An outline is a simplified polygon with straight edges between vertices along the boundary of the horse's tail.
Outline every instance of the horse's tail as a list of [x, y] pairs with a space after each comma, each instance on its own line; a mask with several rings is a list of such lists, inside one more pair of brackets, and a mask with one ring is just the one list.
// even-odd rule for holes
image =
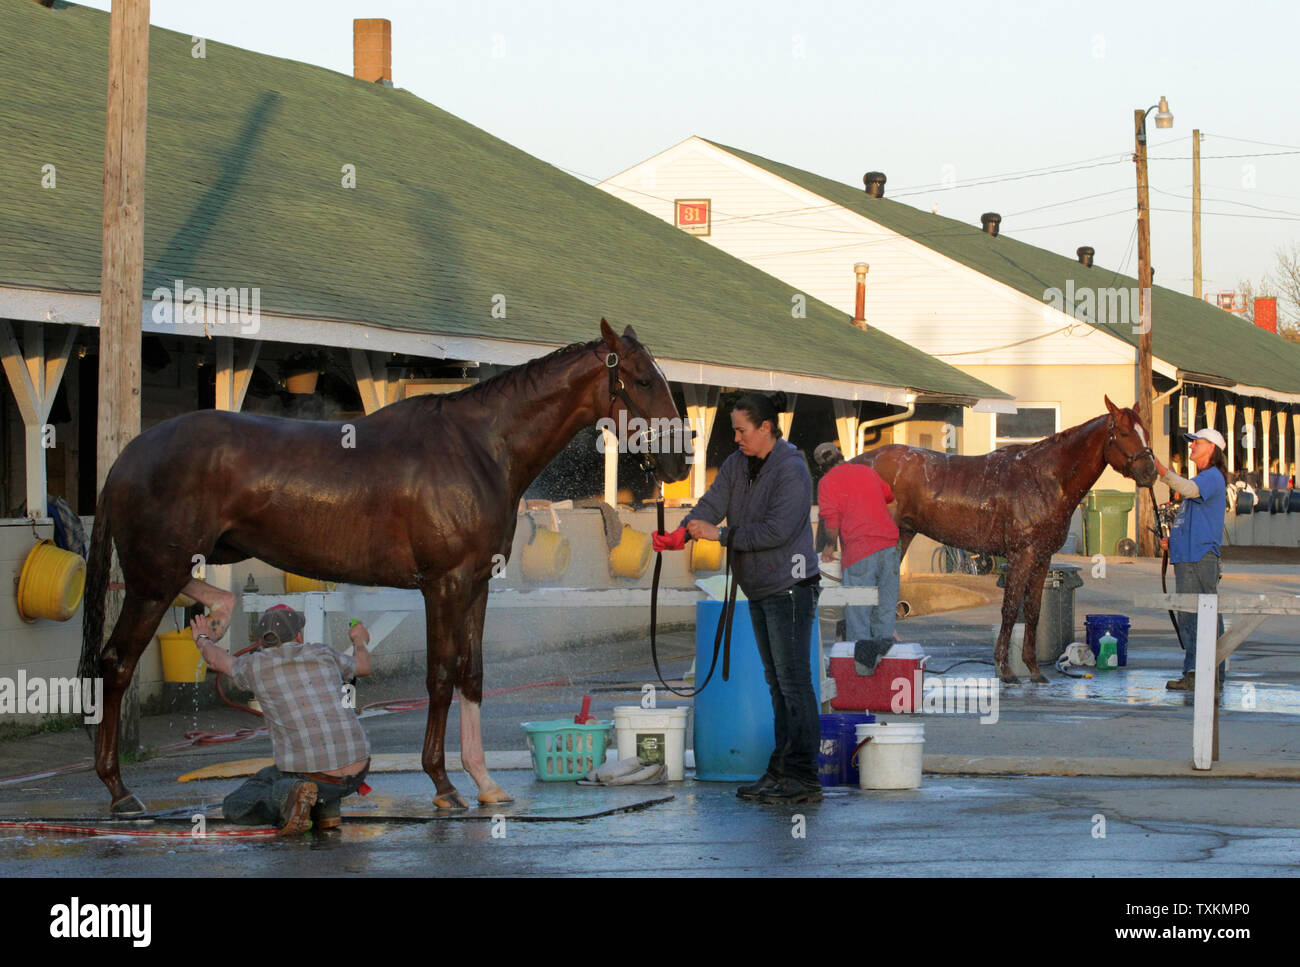
[[105, 602], [110, 576], [112, 556], [112, 529], [105, 498], [107, 487], [97, 502], [86, 572], [83, 613], [83, 641], [78, 674], [85, 681], [99, 676], [105, 612]]

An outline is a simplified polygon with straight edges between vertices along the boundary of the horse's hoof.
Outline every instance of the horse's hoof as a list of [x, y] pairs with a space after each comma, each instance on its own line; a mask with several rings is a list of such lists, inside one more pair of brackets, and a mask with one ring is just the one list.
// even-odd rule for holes
[[1001, 681], [1005, 684], [1019, 684], [1019, 678], [1016, 676], [1008, 673], [1001, 676]]
[[480, 791], [478, 795], [478, 802], [481, 804], [488, 804], [514, 802], [514, 799], [499, 786], [495, 786]]
[[143, 815], [147, 810], [143, 803], [133, 794], [128, 794], [127, 796], [112, 803], [110, 809], [111, 814], [115, 817], [125, 817]]
[[1033, 676], [1031, 680], [1033, 684], [1050, 684], [1050, 680], [1040, 671]]
[[433, 802], [435, 807], [440, 810], [461, 810], [470, 808], [467, 803], [458, 791], [454, 790], [435, 796]]

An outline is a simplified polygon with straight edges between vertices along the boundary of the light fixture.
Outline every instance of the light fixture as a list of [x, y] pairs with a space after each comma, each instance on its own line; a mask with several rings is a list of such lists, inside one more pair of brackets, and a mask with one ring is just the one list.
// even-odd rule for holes
[[1169, 109], [1167, 98], [1162, 96], [1159, 101], [1157, 113], [1155, 119], [1156, 127], [1160, 129], [1168, 129], [1173, 127], [1173, 116]]

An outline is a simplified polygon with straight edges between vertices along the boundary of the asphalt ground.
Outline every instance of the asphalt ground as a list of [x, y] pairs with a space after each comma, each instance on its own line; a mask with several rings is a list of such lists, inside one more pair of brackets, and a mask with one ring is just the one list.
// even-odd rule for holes
[[[981, 725], [977, 714], [925, 714], [927, 773], [920, 789], [896, 791], [830, 790], [821, 804], [766, 806], [738, 801], [732, 784], [693, 780], [642, 787], [606, 788], [539, 782], [528, 769], [493, 769], [516, 803], [441, 815], [430, 804], [432, 785], [419, 771], [372, 773], [373, 795], [348, 799], [342, 833], [282, 840], [232, 840], [216, 835], [157, 838], [73, 835], [32, 829], [0, 831], [0, 877], [330, 877], [334, 876], [581, 877], [1290, 877], [1300, 865], [1300, 804], [1293, 779], [1252, 779], [1300, 770], [1300, 630], [1293, 618], [1273, 617], [1234, 655], [1221, 705], [1221, 764], [1209, 773], [1191, 773], [1191, 696], [1165, 692], [1162, 682], [1178, 675], [1182, 658], [1164, 612], [1135, 610], [1132, 595], [1159, 589], [1157, 564], [1110, 561], [1105, 580], [1090, 579], [1075, 595], [1076, 628], [1087, 612], [1130, 614], [1129, 668], [1086, 680], [1048, 672], [1051, 684], [998, 687], [997, 721]], [[516, 761], [525, 747], [520, 722], [573, 715], [589, 693], [597, 716], [608, 719], [614, 705], [638, 703], [643, 683], [654, 681], [646, 640], [626, 640], [509, 658], [485, 655], [484, 747]], [[104, 825], [108, 797], [92, 770], [14, 782], [7, 779], [87, 759], [91, 747], [82, 731], [33, 736], [0, 744], [0, 819]], [[270, 755], [269, 739], [169, 751], [124, 767], [128, 785], [155, 811], [171, 811], [137, 830], [191, 831], [199, 814], [208, 833], [220, 832], [219, 801], [239, 779], [178, 783], [177, 776], [207, 764]], [[948, 677], [991, 676], [991, 636], [996, 604], [899, 622], [899, 637], [924, 643], [932, 672], [948, 669]], [[257, 724], [245, 713], [224, 709], [148, 717], [141, 723], [145, 747], [167, 747], [193, 728], [224, 732]], [[376, 754], [418, 753], [426, 715], [416, 712], [366, 715], [365, 726]], [[1223, 591], [1300, 593], [1300, 569], [1288, 565], [1226, 565]], [[1029, 763], [1075, 763], [1160, 761], [1182, 770], [1182, 774], [1030, 775]], [[423, 695], [421, 678], [363, 679], [358, 704]], [[666, 674], [683, 675], [695, 651], [692, 630], [660, 636]], [[991, 776], [949, 767], [963, 758], [998, 762]], [[448, 748], [458, 748], [458, 721], [453, 706]], [[471, 799], [474, 784], [462, 772], [452, 777]], [[660, 691], [660, 705], [690, 704]]]

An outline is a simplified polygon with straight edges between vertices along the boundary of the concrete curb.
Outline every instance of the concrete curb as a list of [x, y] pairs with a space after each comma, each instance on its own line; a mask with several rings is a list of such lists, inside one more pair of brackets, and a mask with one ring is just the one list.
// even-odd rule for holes
[[1209, 771], [1195, 770], [1190, 761], [1104, 757], [996, 756], [926, 755], [922, 758], [924, 773], [935, 775], [1145, 777], [1183, 777], [1282, 780], [1300, 781], [1300, 762], [1216, 762]]

